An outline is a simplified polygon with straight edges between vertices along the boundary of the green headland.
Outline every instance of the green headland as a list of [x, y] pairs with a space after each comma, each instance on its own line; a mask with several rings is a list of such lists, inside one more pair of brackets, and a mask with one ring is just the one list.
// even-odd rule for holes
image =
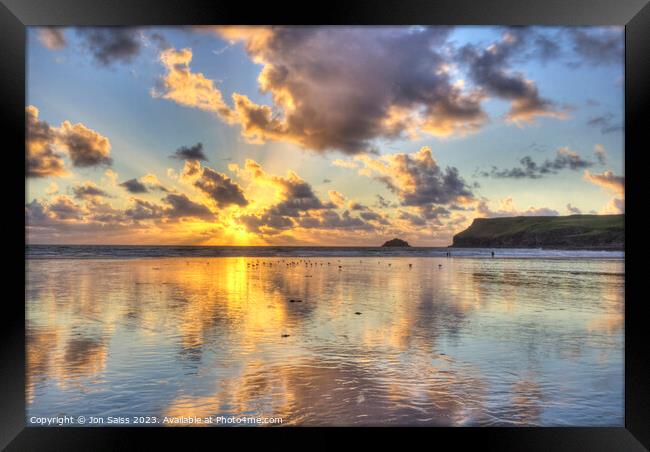
[[452, 247], [534, 248], [579, 249], [610, 250], [624, 250], [624, 214], [617, 215], [589, 215], [513, 217], [489, 218], [478, 218], [474, 220], [470, 227], [454, 236]]

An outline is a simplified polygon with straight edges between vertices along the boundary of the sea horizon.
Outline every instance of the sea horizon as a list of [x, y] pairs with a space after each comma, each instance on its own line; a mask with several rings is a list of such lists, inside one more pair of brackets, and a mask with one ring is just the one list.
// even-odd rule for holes
[[258, 245], [252, 246], [230, 245], [152, 245], [140, 244], [136, 245], [120, 244], [26, 244], [26, 259], [50, 259], [135, 258], [158, 257], [330, 257], [367, 257], [380, 256], [403, 257], [456, 257], [521, 258], [569, 258], [624, 259], [626, 253], [622, 250], [590, 249], [503, 248], [497, 247], [476, 248], [444, 246], [420, 246], [398, 247], [370, 246], [314, 245]]

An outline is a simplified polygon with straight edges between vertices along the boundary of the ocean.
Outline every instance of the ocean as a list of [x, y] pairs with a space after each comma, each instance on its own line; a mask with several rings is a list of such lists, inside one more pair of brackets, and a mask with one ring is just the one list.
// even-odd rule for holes
[[624, 251], [568, 250], [524, 249], [508, 248], [459, 248], [437, 247], [332, 247], [298, 246], [152, 246], [142, 245], [138, 246], [124, 245], [26, 245], [26, 258], [31, 259], [55, 258], [64, 259], [96, 259], [115, 258], [119, 259], [157, 257], [332, 257], [373, 257], [377, 256], [396, 257], [445, 257], [448, 252], [454, 257], [491, 257], [491, 253], [495, 252], [495, 257], [506, 258], [578, 258], [623, 259]]

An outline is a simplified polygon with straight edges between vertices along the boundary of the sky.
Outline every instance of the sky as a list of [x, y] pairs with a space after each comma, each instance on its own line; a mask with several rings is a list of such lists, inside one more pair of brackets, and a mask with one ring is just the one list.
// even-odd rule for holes
[[200, 27], [80, 28], [31, 27], [28, 31], [26, 114], [26, 231], [28, 243], [91, 244], [282, 245], [376, 246], [396, 236], [416, 246], [446, 246], [476, 218], [523, 215], [624, 214], [624, 31], [622, 27], [443, 27], [408, 26], [390, 27], [204, 26]]

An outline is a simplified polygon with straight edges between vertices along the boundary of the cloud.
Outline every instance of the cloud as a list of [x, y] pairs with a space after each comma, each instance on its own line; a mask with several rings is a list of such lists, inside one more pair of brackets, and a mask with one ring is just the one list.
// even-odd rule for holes
[[435, 225], [439, 226], [443, 225], [442, 218], [450, 218], [451, 212], [447, 208], [440, 206], [435, 207], [431, 205], [417, 206], [415, 213], [402, 210], [399, 211], [398, 218], [409, 222], [413, 226]]
[[390, 225], [389, 221], [385, 217], [378, 213], [370, 210], [367, 210], [360, 213], [359, 216], [363, 219], [367, 221], [373, 221], [383, 225]]
[[593, 116], [588, 120], [587, 125], [600, 128], [601, 133], [604, 134], [612, 133], [618, 131], [622, 131], [624, 127], [621, 121], [615, 121], [613, 113], [606, 113], [599, 116]]
[[100, 165], [112, 165], [112, 160], [109, 155], [111, 147], [109, 139], [80, 123], [72, 125], [69, 121], [65, 121], [58, 127], [50, 126], [47, 122], [39, 120], [39, 110], [30, 104], [26, 109], [26, 176], [33, 177], [63, 176], [67, 174], [63, 157], [67, 155], [75, 167], [88, 167]]
[[593, 174], [587, 170], [585, 170], [584, 175], [585, 180], [591, 183], [599, 186], [615, 194], [615, 197], [610, 200], [601, 210], [600, 214], [616, 214], [625, 212], [624, 199], [623, 200], [625, 189], [625, 177], [616, 175], [611, 171], [605, 171], [599, 174]]
[[339, 192], [335, 190], [329, 190], [328, 192], [329, 198], [331, 202], [340, 207], [344, 206], [346, 202], [346, 200], [344, 196]]
[[143, 193], [147, 193], [148, 191], [147, 187], [141, 182], [138, 179], [134, 178], [121, 183], [119, 185], [124, 188], [130, 193], [137, 194]]
[[61, 143], [67, 150], [74, 167], [88, 167], [100, 165], [112, 165], [112, 160], [109, 156], [111, 147], [109, 139], [79, 123], [72, 125], [69, 121], [64, 121], [59, 129], [59, 139]]
[[298, 226], [314, 228], [333, 226], [337, 224], [341, 227], [350, 226], [357, 221], [348, 215], [337, 219], [330, 215], [323, 216], [321, 211], [330, 210], [337, 207], [336, 201], [341, 206], [345, 205], [345, 197], [337, 191], [329, 191], [330, 202], [324, 202], [315, 194], [311, 185], [293, 171], [288, 171], [286, 176], [279, 176], [268, 174], [258, 162], [247, 158], [243, 168], [235, 164], [230, 164], [229, 168], [243, 178], [254, 184], [273, 189], [276, 193], [275, 201], [269, 206], [259, 211], [239, 216], [239, 221], [246, 226], [249, 231], [262, 234], [276, 234], [284, 230]]
[[159, 190], [164, 192], [168, 192], [169, 190], [161, 184], [157, 177], [154, 174], [150, 173], [145, 175], [138, 179], [134, 178], [121, 183], [118, 185], [126, 189], [129, 193], [136, 194], [148, 193], [151, 190]]
[[355, 211], [365, 211], [369, 209], [367, 206], [361, 203], [354, 201], [349, 201], [348, 206], [349, 209]]
[[599, 174], [593, 174], [586, 170], [584, 171], [584, 179], [587, 181], [611, 191], [619, 195], [624, 195], [625, 176], [616, 176], [612, 171], [605, 171]]
[[197, 203], [189, 199], [186, 195], [177, 193], [170, 193], [161, 199], [163, 205], [133, 197], [131, 206], [122, 211], [110, 208], [105, 204], [96, 204], [88, 206], [93, 208], [91, 213], [95, 215], [94, 220], [100, 219], [97, 215], [97, 209], [101, 207], [103, 216], [102, 219], [108, 222], [140, 221], [147, 220], [172, 220], [190, 217], [209, 220], [215, 218], [215, 214], [210, 211], [205, 205]]
[[45, 189], [45, 193], [49, 195], [55, 194], [58, 193], [59, 187], [57, 186], [59, 185], [54, 182], [53, 182], [48, 185], [49, 186]]
[[284, 141], [318, 152], [337, 150], [350, 154], [368, 151], [376, 138], [392, 139], [421, 132], [441, 137], [474, 132], [486, 122], [487, 118], [480, 105], [482, 99], [477, 92], [465, 92], [453, 83], [445, 68], [445, 59], [440, 52], [449, 34], [448, 28], [366, 27], [216, 27], [213, 31], [232, 42], [241, 42], [253, 61], [263, 66], [258, 79], [260, 90], [273, 98], [273, 105], [259, 105], [242, 93], [232, 93], [232, 107], [226, 103], [221, 92], [210, 79], [189, 69], [192, 53], [190, 49], [168, 50], [161, 54], [161, 60], [167, 71], [162, 80], [160, 96], [185, 105], [214, 112], [227, 123], [240, 125], [243, 136], [251, 142]]
[[603, 214], [618, 214], [625, 213], [625, 204], [624, 199], [620, 198], [613, 198], [608, 204], [604, 206], [600, 213]]
[[332, 229], [345, 230], [349, 229], [360, 230], [374, 230], [373, 226], [358, 217], [353, 217], [348, 210], [344, 211], [342, 215], [333, 210], [327, 210], [315, 215], [301, 217], [298, 221], [298, 225], [303, 228], [310, 229], [314, 228], [319, 229]]
[[605, 65], [614, 64], [623, 65], [624, 61], [624, 35], [622, 27], [569, 27], [568, 32], [573, 44], [573, 49], [583, 60], [591, 65]]
[[425, 226], [427, 223], [426, 219], [421, 216], [406, 211], [400, 210], [398, 216], [399, 219], [408, 221], [411, 225], [416, 226]]
[[571, 203], [568, 203], [566, 206], [567, 210], [572, 214], [580, 214], [582, 213], [580, 209], [571, 205]]
[[39, 112], [37, 108], [31, 105], [25, 108], [26, 116], [26, 145], [25, 164], [27, 177], [39, 177], [62, 176], [66, 174], [65, 164], [62, 153], [56, 150], [57, 135], [57, 131], [46, 122], [38, 119]]
[[[519, 160], [521, 166], [508, 169], [499, 169], [493, 166], [490, 172], [483, 171], [479, 174], [484, 177], [523, 179], [521, 178], [537, 179], [552, 174], [556, 174], [563, 169], [578, 170], [590, 167], [594, 165], [593, 161], [586, 160], [580, 157], [576, 152], [571, 150], [567, 146], [557, 149], [555, 158], [551, 160], [547, 159], [541, 164], [536, 163], [530, 156], [526, 156]], [[596, 156], [600, 159], [599, 154]]]
[[367, 155], [361, 155], [355, 158], [365, 166], [359, 171], [363, 175], [373, 177], [382, 182], [397, 195], [402, 206], [422, 206], [430, 204], [446, 204], [456, 202], [464, 202], [474, 197], [470, 188], [459, 175], [458, 170], [454, 167], [448, 167], [443, 170], [434, 159], [430, 147], [423, 147], [418, 151], [410, 154], [402, 153], [384, 155], [377, 158], [373, 158]]
[[143, 220], [158, 219], [163, 216], [164, 208], [161, 206], [151, 202], [136, 198], [133, 198], [133, 205], [124, 211], [125, 216], [133, 220]]
[[67, 46], [67, 41], [64, 34], [63, 30], [61, 28], [53, 27], [43, 27], [38, 29], [37, 35], [40, 42], [47, 48], [51, 50], [59, 50]]
[[160, 93], [156, 89], [151, 93], [156, 97], [161, 97], [186, 106], [197, 108], [215, 113], [222, 119], [228, 123], [235, 122], [234, 114], [224, 100], [220, 90], [216, 88], [213, 81], [207, 78], [201, 73], [192, 73], [189, 66], [192, 59], [192, 51], [188, 48], [178, 50], [170, 48], [160, 52], [160, 60], [167, 72], [160, 82]]
[[111, 186], [115, 187], [117, 184], [118, 176], [119, 178], [118, 173], [109, 168], [105, 171], [105, 173], [104, 174]]
[[202, 167], [199, 178], [194, 182], [194, 186], [210, 197], [218, 207], [222, 208], [234, 205], [242, 207], [248, 205], [249, 201], [245, 198], [244, 193], [240, 186], [234, 182], [227, 176], [208, 167]]
[[140, 178], [140, 181], [144, 184], [150, 189], [155, 190], [159, 190], [165, 192], [170, 191], [164, 186], [162, 184], [159, 180], [156, 175], [152, 173], [148, 173]]
[[355, 161], [349, 160], [336, 159], [332, 161], [332, 165], [335, 166], [343, 168], [352, 169], [358, 168], [358, 166], [356, 162]]
[[384, 197], [378, 194], [376, 195], [377, 201], [377, 207], [382, 208], [386, 208], [397, 207], [396, 203], [392, 203], [384, 198]]
[[106, 27], [92, 28], [85, 27], [76, 29], [77, 35], [81, 38], [83, 47], [91, 54], [96, 63], [102, 66], [109, 66], [117, 62], [124, 63], [129, 63], [139, 54], [142, 43], [141, 32], [138, 28], [118, 27]]
[[483, 217], [499, 217], [522, 216], [555, 216], [559, 215], [559, 212], [553, 209], [545, 207], [534, 207], [532, 206], [525, 210], [520, 210], [515, 207], [512, 197], [507, 197], [501, 201], [500, 208], [496, 210], [491, 210], [488, 206], [486, 200], [480, 200], [476, 208], [478, 214]]
[[511, 107], [506, 116], [507, 120], [517, 124], [534, 122], [536, 117], [548, 117], [558, 119], [566, 119], [568, 109], [540, 96], [537, 86], [532, 80], [526, 79], [524, 75], [511, 69], [511, 60], [521, 52], [525, 42], [523, 38], [522, 31], [518, 32], [510, 30], [504, 33], [501, 40], [484, 49], [479, 49], [476, 45], [468, 44], [462, 47], [459, 52], [459, 61], [467, 66], [470, 77], [475, 83], [488, 93], [498, 98], [510, 101]]
[[164, 215], [170, 218], [189, 217], [208, 219], [216, 217], [206, 206], [192, 201], [185, 194], [169, 194], [162, 199], [171, 207], [164, 210]]
[[48, 212], [52, 214], [52, 218], [60, 220], [69, 220], [82, 218], [85, 212], [83, 208], [78, 205], [70, 198], [64, 195], [60, 195], [55, 197], [48, 207]]
[[108, 193], [97, 186], [97, 185], [90, 181], [86, 181], [86, 182], [82, 184], [78, 184], [72, 187], [72, 191], [75, 198], [80, 199], [85, 199], [99, 197], [111, 197]]
[[607, 159], [607, 153], [604, 147], [600, 144], [596, 144], [594, 147], [594, 154], [598, 160], [599, 164], [603, 165], [606, 163]]
[[174, 159], [183, 160], [189, 160], [208, 161], [208, 159], [205, 155], [203, 151], [203, 146], [200, 142], [190, 147], [184, 146], [179, 148], [169, 157]]

